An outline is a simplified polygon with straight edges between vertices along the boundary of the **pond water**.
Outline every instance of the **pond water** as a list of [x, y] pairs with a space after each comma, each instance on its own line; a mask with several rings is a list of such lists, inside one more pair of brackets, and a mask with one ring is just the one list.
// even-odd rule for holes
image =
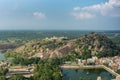
[[0, 53], [0, 60], [5, 60], [4, 55], [3, 53]]
[[97, 80], [97, 77], [100, 76], [101, 76], [102, 80], [108, 80], [115, 79], [115, 76], [111, 76], [113, 75], [111, 74], [105, 70], [101, 69], [64, 69], [63, 68], [62, 73], [64, 77], [64, 80], [79, 80], [81, 78], [89, 78], [93, 80]]

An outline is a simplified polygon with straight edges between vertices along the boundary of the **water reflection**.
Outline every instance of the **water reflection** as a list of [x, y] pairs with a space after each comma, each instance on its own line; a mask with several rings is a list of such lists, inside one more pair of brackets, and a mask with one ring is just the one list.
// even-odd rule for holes
[[4, 55], [3, 53], [0, 53], [0, 60], [5, 60]]
[[64, 78], [64, 80], [79, 80], [81, 78], [89, 78], [91, 80], [96, 80], [98, 76], [101, 76], [102, 78], [102, 80], [109, 80], [114, 79], [114, 75], [113, 77], [110, 73], [103, 69], [63, 69], [62, 71]]

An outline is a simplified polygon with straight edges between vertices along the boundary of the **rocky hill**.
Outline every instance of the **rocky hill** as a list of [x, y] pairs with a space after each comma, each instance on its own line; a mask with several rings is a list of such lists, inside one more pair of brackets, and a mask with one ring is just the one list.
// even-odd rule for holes
[[14, 53], [21, 54], [25, 56], [32, 57], [30, 56], [35, 57], [47, 58], [50, 57], [48, 58], [57, 57], [61, 57], [69, 54], [70, 51], [71, 53], [72, 49], [73, 51], [75, 47], [75, 43], [73, 41], [67, 42], [70, 41], [66, 39], [68, 38], [62, 37], [54, 37], [50, 38], [47, 38], [36, 41], [31, 41], [22, 46], [17, 48], [13, 51], [12, 52]]
[[108, 38], [106, 37], [108, 36], [100, 34], [92, 33], [91, 34], [85, 35], [83, 38], [76, 41], [78, 46], [78, 50], [81, 54], [86, 50], [90, 52], [92, 56], [93, 55], [94, 56], [95, 55], [99, 57], [101, 57], [114, 56], [120, 54], [120, 48], [115, 45], [117, 44], [115, 44]]
[[92, 56], [97, 55], [95, 56], [102, 57], [112, 56], [119, 55], [120, 53], [120, 48], [115, 45], [108, 37], [107, 39], [107, 36], [95, 33], [91, 33], [91, 34], [86, 35], [82, 38], [80, 39], [68, 40], [67, 38], [63, 37], [57, 37], [47, 38], [35, 41], [36, 40], [32, 41], [31, 41], [25, 44], [20, 47], [19, 47], [9, 53], [15, 54], [17, 54], [15, 55], [20, 54], [21, 56], [34, 57], [46, 58], [59, 57], [70, 55], [74, 52], [73, 51], [77, 53], [82, 56], [87, 55], [85, 54], [90, 54]]

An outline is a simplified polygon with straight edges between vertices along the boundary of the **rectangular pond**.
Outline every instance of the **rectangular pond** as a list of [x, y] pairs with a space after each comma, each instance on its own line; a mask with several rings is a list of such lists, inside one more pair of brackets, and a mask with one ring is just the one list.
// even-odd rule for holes
[[62, 73], [64, 77], [64, 80], [80, 80], [80, 78], [89, 78], [91, 80], [97, 80], [98, 75], [99, 76], [103, 79], [101, 80], [108, 80], [115, 79], [115, 76], [114, 76], [105, 70], [103, 69], [62, 69]]

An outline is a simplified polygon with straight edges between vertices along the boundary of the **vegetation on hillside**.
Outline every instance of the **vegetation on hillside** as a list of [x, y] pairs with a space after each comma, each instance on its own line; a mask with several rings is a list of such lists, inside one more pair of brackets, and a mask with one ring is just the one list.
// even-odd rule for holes
[[[87, 55], [89, 54], [89, 56], [94, 55], [92, 56], [105, 57], [109, 56], [112, 57], [110, 56], [120, 55], [119, 48], [120, 50], [120, 47], [116, 46], [116, 44], [114, 44], [109, 38], [108, 39], [106, 35], [103, 35], [95, 33], [90, 33], [92, 34], [85, 35], [83, 38], [78, 40], [77, 42], [78, 48], [79, 46], [79, 50], [83, 56], [84, 54]], [[86, 53], [88, 54], [85, 54]]]

